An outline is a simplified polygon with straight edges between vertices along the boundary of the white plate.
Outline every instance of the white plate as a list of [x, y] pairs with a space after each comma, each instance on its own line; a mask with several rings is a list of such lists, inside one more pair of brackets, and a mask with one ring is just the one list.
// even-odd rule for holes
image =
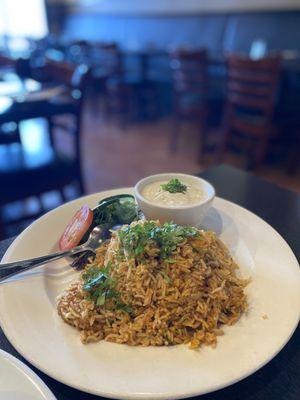
[[[78, 389], [102, 396], [125, 399], [172, 399], [188, 397], [213, 391], [238, 381], [260, 368], [275, 356], [290, 338], [298, 323], [300, 311], [300, 275], [298, 263], [290, 248], [280, 235], [268, 224], [250, 212], [230, 202], [217, 198], [204, 223], [207, 228], [215, 229], [226, 244], [241, 267], [242, 276], [251, 276], [253, 282], [246, 288], [250, 304], [249, 313], [234, 326], [225, 328], [225, 335], [219, 338], [217, 348], [204, 347], [197, 351], [189, 350], [186, 346], [158, 347], [134, 347], [104, 342], [82, 345], [77, 331], [63, 322], [56, 313], [56, 298], [77, 274], [70, 269], [65, 261], [46, 266], [26, 274], [26, 278], [11, 281], [0, 286], [0, 323], [7, 337], [19, 352], [32, 364], [55, 379]], [[132, 193], [131, 189], [120, 189], [96, 194], [70, 202], [50, 212], [35, 222], [18, 237], [6, 252], [3, 261], [11, 261], [44, 254], [53, 251], [60, 235], [73, 213], [84, 203], [94, 207], [101, 198], [123, 192]]]
[[29, 368], [23, 363], [11, 355], [1, 350], [0, 351], [0, 400], [55, 400], [54, 396], [38, 376]]

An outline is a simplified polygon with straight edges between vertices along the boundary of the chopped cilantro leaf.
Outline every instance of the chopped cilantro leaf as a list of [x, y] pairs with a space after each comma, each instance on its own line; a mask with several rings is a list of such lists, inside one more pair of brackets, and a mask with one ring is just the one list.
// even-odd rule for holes
[[161, 271], [162, 276], [163, 276], [166, 281], [166, 282], [170, 284], [172, 281], [171, 279], [165, 271]]
[[103, 294], [98, 296], [96, 303], [97, 306], [101, 306], [105, 304], [106, 298], [105, 293]]
[[126, 312], [129, 312], [127, 305], [122, 304], [119, 300], [119, 295], [115, 288], [116, 282], [113, 278], [109, 276], [112, 267], [111, 263], [108, 263], [107, 266], [101, 269], [97, 267], [92, 266], [86, 271], [82, 274], [83, 284], [82, 288], [85, 293], [86, 291], [86, 297], [92, 301], [98, 306], [102, 306], [106, 304], [106, 300], [111, 299], [115, 300], [116, 309], [121, 309]]
[[164, 261], [169, 264], [175, 264], [176, 262], [176, 260], [174, 259], [169, 258], [165, 258]]
[[126, 305], [121, 303], [117, 303], [116, 308], [118, 310], [123, 311], [129, 314], [132, 312], [132, 309], [130, 305]]
[[147, 221], [143, 224], [137, 224], [134, 226], [128, 226], [118, 231], [118, 235], [125, 252], [131, 257], [136, 258], [141, 258], [144, 253], [146, 245], [151, 243], [157, 246], [159, 250], [159, 256], [164, 259], [169, 260], [168, 256], [174, 252], [179, 244], [189, 237], [195, 237], [198, 233], [196, 229], [192, 227], [185, 227], [170, 223], [166, 223], [161, 226], [157, 226], [153, 221]]
[[161, 189], [169, 192], [170, 193], [185, 193], [187, 189], [187, 186], [185, 185], [176, 178], [172, 178], [168, 183], [164, 184], [161, 185]]

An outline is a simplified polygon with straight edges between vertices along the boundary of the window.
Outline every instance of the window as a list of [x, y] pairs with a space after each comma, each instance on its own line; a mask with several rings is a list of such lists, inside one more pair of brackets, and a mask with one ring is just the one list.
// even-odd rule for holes
[[48, 34], [48, 28], [46, 14], [45, 0], [0, 0], [0, 35], [2, 38], [2, 44], [9, 47], [10, 50], [20, 50], [25, 44], [25, 38], [40, 39]]

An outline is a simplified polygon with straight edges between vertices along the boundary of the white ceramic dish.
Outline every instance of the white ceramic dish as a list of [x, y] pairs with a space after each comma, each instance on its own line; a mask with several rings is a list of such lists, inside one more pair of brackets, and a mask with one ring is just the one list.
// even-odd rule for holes
[[[134, 194], [137, 202], [147, 219], [158, 219], [162, 222], [172, 221], [177, 224], [184, 225], [198, 226], [211, 206], [215, 196], [215, 189], [210, 183], [201, 178], [191, 175], [176, 173], [166, 173], [162, 174], [152, 175], [142, 179], [135, 185]], [[203, 198], [195, 203], [187, 205], [170, 206], [158, 204], [145, 198], [142, 193], [145, 186], [154, 182], [161, 181], [168, 181], [173, 178], [178, 178], [180, 181], [198, 186], [202, 190], [204, 194]]]
[[6, 352], [0, 350], [0, 400], [56, 400], [53, 394], [38, 376], [29, 368], [25, 364]]
[[[22, 355], [34, 365], [55, 379], [78, 389], [106, 397], [125, 399], [178, 399], [210, 392], [237, 382], [260, 368], [273, 358], [288, 341], [299, 321], [300, 307], [300, 275], [298, 262], [284, 239], [268, 224], [250, 212], [230, 202], [217, 198], [203, 222], [204, 227], [214, 229], [229, 247], [234, 257], [241, 266], [241, 274], [252, 277], [252, 283], [246, 288], [251, 310], [235, 326], [225, 328], [225, 335], [219, 338], [217, 348], [204, 347], [197, 351], [190, 350], [185, 346], [140, 348], [104, 342], [82, 345], [77, 331], [63, 322], [56, 313], [56, 298], [77, 274], [68, 267], [66, 261], [57, 262], [27, 273], [22, 278], [0, 285], [0, 323], [8, 339]], [[72, 215], [85, 202], [93, 208], [101, 198], [120, 193], [132, 193], [132, 189], [120, 189], [92, 195], [74, 201], [56, 209], [39, 219], [20, 235], [10, 247], [3, 258], [6, 262], [47, 253], [55, 248], [59, 236]]]

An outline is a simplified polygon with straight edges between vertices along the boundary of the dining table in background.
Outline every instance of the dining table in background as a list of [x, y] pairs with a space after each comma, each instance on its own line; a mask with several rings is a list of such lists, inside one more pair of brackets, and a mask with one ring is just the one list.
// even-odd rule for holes
[[42, 117], [48, 117], [54, 114], [57, 114], [57, 107], [52, 107], [52, 100], [63, 94], [65, 89], [63, 85], [56, 83], [42, 83], [30, 78], [19, 77], [16, 73], [10, 72], [6, 72], [1, 76], [0, 83], [0, 125], [9, 122], [19, 122], [25, 120]]
[[[207, 170], [198, 175], [210, 181], [215, 187], [218, 196], [231, 201], [253, 212], [270, 224], [280, 233], [290, 246], [300, 262], [300, 237], [299, 233], [300, 219], [300, 194], [279, 187], [265, 180], [258, 178], [251, 174], [226, 165], [221, 165]], [[300, 395], [300, 330], [299, 325], [292, 337], [285, 347], [266, 365], [250, 376], [226, 388], [201, 396], [201, 400], [298, 400]], [[0, 349], [4, 350], [22, 360], [35, 371], [54, 393], [58, 400], [99, 400], [99, 397], [81, 392], [56, 381], [41, 372], [32, 366], [14, 349], [0, 328]], [[0, 242], [0, 257], [2, 257], [14, 238]], [[239, 353], [244, 349], [237, 349]]]
[[136, 59], [140, 66], [140, 74], [142, 80], [147, 80], [151, 61], [158, 58], [168, 58], [168, 52], [164, 49], [153, 47], [148, 47], [150, 48], [123, 49], [122, 48], [120, 52], [123, 59], [129, 58]]
[[[178, 47], [173, 47], [169, 49], [163, 48], [158, 48], [154, 46], [150, 47], [126, 48], [120, 48], [120, 54], [123, 59], [130, 58], [135, 58], [139, 62], [141, 70], [141, 74], [144, 79], [147, 79], [149, 69], [152, 59], [169, 60], [169, 55], [171, 51], [176, 49]], [[275, 54], [280, 56], [282, 61], [281, 68], [283, 75], [300, 72], [300, 52], [296, 51], [290, 51], [286, 50], [286, 51], [271, 52], [265, 55], [271, 55]], [[226, 75], [226, 53], [212, 54], [208, 52], [208, 64], [209, 68], [217, 69], [221, 70]], [[187, 50], [191, 50], [194, 48], [186, 47]], [[182, 47], [178, 46], [179, 50]]]

